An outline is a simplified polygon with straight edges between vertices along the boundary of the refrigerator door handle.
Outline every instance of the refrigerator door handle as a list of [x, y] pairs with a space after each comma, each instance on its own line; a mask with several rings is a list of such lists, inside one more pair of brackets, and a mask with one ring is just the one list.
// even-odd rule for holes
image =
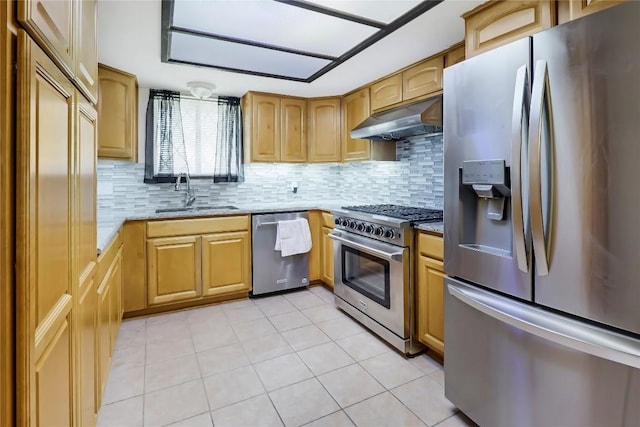
[[[551, 116], [549, 106], [545, 104], [549, 101], [548, 86], [548, 77], [547, 62], [543, 60], [538, 60], [535, 65], [530, 114], [528, 166], [529, 170], [530, 206], [530, 215], [532, 239], [537, 271], [540, 276], [545, 276], [549, 274], [548, 243], [545, 238], [545, 231], [543, 211], [542, 188], [542, 162], [543, 126], [550, 125]], [[546, 110], [549, 117], [543, 117]]]
[[530, 100], [530, 91], [528, 77], [527, 65], [522, 65], [517, 71], [515, 87], [512, 120], [511, 178], [511, 187], [514, 246], [518, 267], [524, 274], [529, 272], [528, 256], [525, 238], [525, 223], [523, 203], [522, 167], [524, 155], [527, 149], [523, 153], [523, 143], [526, 139], [528, 131], [529, 106]]
[[469, 306], [499, 321], [565, 347], [635, 368], [640, 368], [640, 342], [629, 337], [584, 323], [530, 306], [481, 290], [466, 286], [458, 286], [448, 283], [447, 288], [450, 295]]

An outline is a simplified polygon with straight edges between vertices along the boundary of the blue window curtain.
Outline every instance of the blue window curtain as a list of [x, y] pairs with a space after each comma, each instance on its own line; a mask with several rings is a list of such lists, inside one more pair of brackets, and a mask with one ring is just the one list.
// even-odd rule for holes
[[[147, 107], [146, 118], [145, 165], [145, 183], [152, 183], [171, 182], [175, 181], [174, 165], [176, 161], [186, 161], [186, 157], [180, 105], [180, 96], [179, 92], [151, 89]], [[174, 159], [175, 153], [182, 153], [181, 159]]]
[[214, 183], [231, 182], [242, 182], [244, 178], [242, 162], [242, 117], [240, 105], [240, 98], [234, 97], [224, 97], [220, 96], [218, 99], [218, 118], [214, 172]]

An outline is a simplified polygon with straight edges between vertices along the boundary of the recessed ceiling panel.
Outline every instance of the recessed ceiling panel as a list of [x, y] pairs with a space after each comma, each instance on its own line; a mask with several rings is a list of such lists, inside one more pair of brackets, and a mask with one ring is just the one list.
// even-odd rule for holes
[[167, 62], [179, 62], [277, 78], [311, 82], [432, 8], [444, 0], [213, 0], [162, 0], [162, 61]]
[[310, 53], [338, 57], [377, 32], [379, 28], [351, 21], [274, 1], [247, 1], [175, 0], [172, 26], [180, 28], [187, 28], [201, 32], [244, 40], [258, 41], [263, 44], [272, 45]]
[[342, 12], [347, 14], [359, 16], [382, 23], [389, 24], [421, 3], [421, 0], [307, 0], [308, 3], [316, 4], [325, 8]]
[[221, 40], [174, 32], [171, 37], [171, 60], [180, 62], [217, 67], [226, 69], [239, 70], [255, 74], [270, 75], [302, 80], [306, 79], [330, 63], [330, 60], [263, 48], [255, 46], [230, 42]]

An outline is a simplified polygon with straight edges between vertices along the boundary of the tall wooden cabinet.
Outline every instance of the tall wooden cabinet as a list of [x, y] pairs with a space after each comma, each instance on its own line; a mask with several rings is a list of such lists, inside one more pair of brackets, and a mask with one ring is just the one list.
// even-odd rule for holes
[[[36, 0], [18, 2], [17, 16], [28, 32], [17, 29], [16, 140], [16, 248], [16, 391], [16, 425], [38, 425], [95, 426], [99, 406], [96, 357], [99, 339], [96, 239], [96, 185], [97, 113], [92, 104], [96, 101], [97, 63], [95, 40], [96, 2], [91, 0], [81, 2]], [[115, 320], [121, 311], [112, 315]]]
[[138, 107], [138, 88], [136, 76], [99, 63], [98, 70], [98, 77], [99, 97], [97, 107], [100, 122], [98, 146], [98, 157], [136, 161], [138, 149], [138, 123], [137, 119]]
[[17, 320], [18, 346], [17, 350], [18, 400], [18, 425], [70, 425], [73, 420], [73, 345], [72, 326], [75, 313], [73, 307], [74, 273], [71, 260], [73, 255], [72, 226], [74, 220], [73, 199], [74, 105], [77, 96], [73, 85], [49, 58], [24, 32], [20, 30], [18, 42], [18, 117], [17, 188]]
[[7, 426], [15, 425], [15, 345], [15, 246], [15, 161], [16, 137], [15, 132], [16, 114], [15, 95], [17, 86], [16, 82], [15, 67], [17, 42], [16, 37], [15, 2], [0, 2], [0, 112], [0, 184], [0, 254], [0, 425]]
[[84, 96], [94, 104], [97, 99], [97, 42], [96, 35], [97, 1], [93, 0], [74, 1], [70, 0], [23, 0], [17, 2], [17, 13], [18, 19], [29, 34], [67, 76], [74, 81]]
[[96, 397], [96, 371], [95, 359], [96, 337], [97, 286], [95, 276], [97, 271], [96, 240], [96, 159], [97, 137], [97, 111], [81, 96], [76, 104], [76, 137], [75, 164], [75, 188], [76, 202], [73, 206], [76, 210], [73, 230], [75, 231], [74, 256], [78, 281], [78, 287], [74, 294], [76, 316], [75, 335], [77, 354], [75, 358], [77, 376], [75, 376], [76, 416], [82, 426], [91, 426], [96, 424], [99, 403]]
[[350, 138], [350, 131], [370, 116], [370, 109], [369, 88], [367, 87], [348, 95], [343, 98], [343, 127], [342, 150], [342, 161], [361, 160], [365, 160], [371, 158], [371, 145], [369, 140], [357, 139]]

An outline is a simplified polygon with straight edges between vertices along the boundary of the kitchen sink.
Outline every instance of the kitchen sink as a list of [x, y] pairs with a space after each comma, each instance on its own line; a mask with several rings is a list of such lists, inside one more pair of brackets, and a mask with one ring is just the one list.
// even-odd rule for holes
[[224, 205], [222, 206], [196, 206], [178, 207], [160, 208], [156, 209], [155, 213], [185, 212], [206, 210], [228, 210], [237, 209], [237, 207], [228, 205]]

